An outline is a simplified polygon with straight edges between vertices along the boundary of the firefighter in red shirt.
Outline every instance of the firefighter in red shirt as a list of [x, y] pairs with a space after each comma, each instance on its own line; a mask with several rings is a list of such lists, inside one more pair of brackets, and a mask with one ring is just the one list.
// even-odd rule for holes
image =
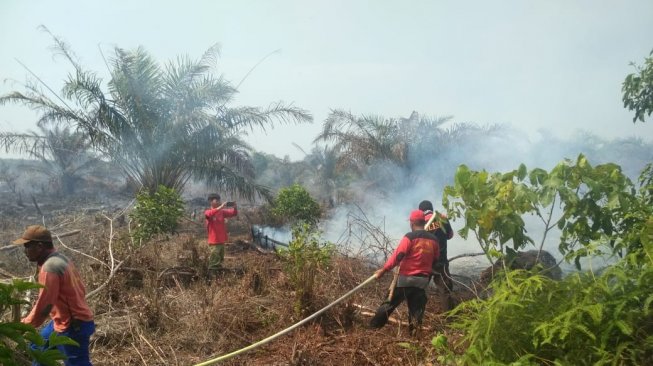
[[392, 312], [406, 299], [409, 311], [409, 332], [414, 335], [421, 322], [424, 314], [427, 298], [425, 290], [429, 283], [432, 270], [439, 257], [439, 247], [437, 239], [434, 235], [424, 230], [425, 218], [423, 211], [419, 210], [413, 210], [409, 217], [411, 231], [402, 238], [398, 246], [382, 268], [376, 271], [375, 275], [377, 279], [381, 278], [385, 273], [392, 270], [395, 266], [399, 265], [399, 277], [392, 297], [378, 308], [375, 315], [371, 320], [370, 327], [375, 328], [380, 328], [384, 326]]
[[236, 202], [229, 202], [221, 203], [219, 194], [211, 194], [207, 197], [211, 207], [205, 211], [205, 224], [207, 229], [208, 239], [208, 244], [212, 249], [209, 259], [208, 269], [210, 277], [214, 277], [220, 269], [224, 259], [225, 245], [228, 239], [228, 235], [225, 223], [225, 218], [237, 216], [238, 212]]
[[[89, 354], [89, 340], [95, 329], [93, 313], [85, 300], [86, 293], [84, 285], [78, 272], [73, 263], [65, 256], [54, 249], [50, 231], [41, 225], [33, 225], [28, 227], [21, 237], [12, 243], [16, 245], [23, 245], [25, 254], [30, 262], [36, 262], [39, 270], [38, 283], [45, 286], [39, 290], [38, 297], [29, 315], [22, 319], [22, 323], [29, 324], [35, 327], [39, 327], [46, 321], [49, 315], [51, 321], [39, 332], [46, 342], [42, 347], [32, 344], [30, 348], [45, 351], [49, 348], [48, 341], [53, 332], [70, 338], [77, 342], [79, 346], [67, 345], [60, 345], [55, 347], [68, 358], [63, 362], [67, 366], [80, 365], [87, 366], [91, 365]], [[40, 365], [35, 360], [32, 365]]]

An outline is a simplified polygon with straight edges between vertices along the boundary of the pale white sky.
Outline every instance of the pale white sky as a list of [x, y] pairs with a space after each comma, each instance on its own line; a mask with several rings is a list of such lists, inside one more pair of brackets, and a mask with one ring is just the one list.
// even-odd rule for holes
[[[653, 48], [653, 1], [432, 1], [364, 1], [342, 0], [320, 1], [46, 1], [0, 0], [0, 91], [0, 95], [21, 87], [10, 80], [25, 81], [27, 73], [16, 61], [17, 57], [58, 92], [69, 67], [63, 60], [52, 58], [50, 37], [36, 28], [42, 24], [69, 43], [84, 65], [107, 76], [97, 45], [109, 53], [114, 44], [127, 49], [142, 45], [162, 62], [183, 53], [195, 58], [216, 42], [223, 46], [218, 72], [236, 84], [265, 54], [281, 49], [258, 67], [242, 85], [235, 105], [265, 105], [281, 99], [311, 111], [316, 119], [314, 125], [280, 126], [266, 133], [255, 133], [246, 139], [258, 150], [298, 159], [304, 155], [291, 145], [294, 141], [308, 151], [330, 108], [343, 108], [357, 114], [377, 114], [390, 117], [407, 116], [414, 110], [431, 117], [453, 115], [456, 122], [505, 123], [527, 132], [534, 139], [543, 128], [563, 137], [581, 128], [605, 137], [640, 136], [650, 142], [653, 138], [653, 122], [632, 124], [632, 114], [622, 107], [620, 87], [626, 74], [634, 71], [629, 62], [641, 63]], [[35, 128], [36, 113], [19, 106], [0, 106], [0, 131], [23, 131]]]

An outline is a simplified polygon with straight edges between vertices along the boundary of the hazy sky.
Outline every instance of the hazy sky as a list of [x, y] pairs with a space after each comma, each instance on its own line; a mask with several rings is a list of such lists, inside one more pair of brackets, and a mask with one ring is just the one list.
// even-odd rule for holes
[[[316, 119], [313, 125], [281, 126], [270, 132], [254, 134], [246, 138], [256, 149], [296, 159], [304, 156], [292, 145], [293, 141], [308, 150], [330, 108], [342, 108], [357, 114], [377, 114], [391, 117], [408, 116], [414, 110], [428, 116], [454, 116], [455, 122], [504, 123], [525, 130], [533, 140], [543, 128], [563, 137], [581, 128], [605, 137], [641, 136], [650, 142], [653, 138], [653, 122], [632, 124], [632, 113], [622, 108], [620, 86], [626, 74], [634, 71], [629, 62], [641, 63], [653, 48], [653, 0], [630, 1], [340, 1], [48, 1], [0, 0], [0, 95], [21, 87], [13, 81], [24, 82], [28, 73], [14, 60], [19, 59], [57, 91], [70, 67], [61, 59], [51, 57], [51, 38], [36, 28], [42, 24], [69, 43], [84, 65], [108, 76], [97, 45], [110, 54], [112, 46], [131, 48], [142, 45], [162, 62], [183, 53], [197, 58], [214, 43], [221, 43], [222, 55], [217, 71], [236, 84], [262, 57], [279, 48], [244, 81], [234, 105], [266, 105], [280, 99], [311, 111]], [[23, 131], [35, 128], [36, 114], [22, 106], [0, 106], [0, 131]]]

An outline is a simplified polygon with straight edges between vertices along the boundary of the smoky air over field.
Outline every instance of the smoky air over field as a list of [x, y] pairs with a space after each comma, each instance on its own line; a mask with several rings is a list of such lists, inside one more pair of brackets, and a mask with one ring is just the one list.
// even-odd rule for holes
[[[61, 359], [49, 331], [70, 335], [80, 346], [56, 347], [92, 355], [94, 365], [209, 365], [227, 360], [232, 365], [312, 365], [653, 364], [653, 24], [652, 0], [454, 1], [323, 0], [227, 1], [200, 0], [0, 1], [0, 295], [0, 364], [56, 363]], [[410, 235], [405, 252], [395, 249], [411, 228], [408, 215], [424, 200], [432, 201], [438, 219], [445, 212], [455, 233], [447, 244], [447, 261], [439, 260], [433, 238], [421, 232]], [[69, 281], [54, 287], [53, 264], [66, 263]], [[40, 325], [47, 307], [54, 321], [40, 330], [17, 321]], [[22, 281], [33, 277], [37, 266], [42, 289]], [[75, 287], [73, 308], [65, 299], [67, 286]], [[397, 266], [380, 268], [394, 252]], [[24, 230], [35, 223], [48, 228], [51, 238], [41, 228]], [[45, 353], [37, 353], [30, 343], [41, 344]]]
[[[136, 185], [168, 169], [181, 172], [174, 184], [186, 189], [186, 196], [201, 196], [208, 190], [231, 191], [248, 183], [247, 197], [256, 197], [258, 183], [275, 191], [296, 182], [303, 185], [330, 210], [322, 225], [327, 239], [340, 242], [354, 217], [381, 226], [393, 244], [408, 230], [407, 213], [426, 198], [442, 209], [442, 188], [451, 183], [459, 164], [490, 172], [505, 172], [520, 166], [549, 169], [561, 161], [585, 154], [593, 165], [614, 161], [632, 180], [652, 158], [653, 123], [630, 123], [632, 117], [623, 107], [620, 90], [625, 75], [636, 70], [628, 63], [640, 61], [650, 50], [652, 3], [644, 1], [596, 6], [591, 1], [571, 4], [478, 3], [473, 12], [461, 5], [414, 1], [409, 7], [386, 3], [315, 2], [311, 7], [291, 0], [251, 7], [240, 4], [199, 3], [190, 8], [164, 1], [155, 10], [143, 4], [115, 1], [112, 10], [129, 9], [121, 14], [121, 28], [108, 26], [109, 18], [87, 3], [72, 1], [35, 7], [12, 1], [0, 5], [2, 40], [5, 50], [0, 58], [1, 96], [31, 85], [56, 103], [62, 84], [75, 65], [81, 65], [88, 80], [101, 79], [99, 86], [111, 100], [122, 84], [110, 80], [140, 54], [160, 72], [147, 87], [162, 85], [197, 59], [201, 66], [197, 74], [212, 81], [216, 97], [202, 100], [209, 108], [177, 107], [178, 94], [162, 92], [138, 95], [157, 99], [157, 110], [148, 110], [136, 138], [128, 134], [109, 136], [117, 142], [98, 154], [72, 153], [83, 161], [68, 160], [67, 166], [48, 166], [49, 171], [35, 179], [17, 178], [15, 170], [4, 167], [5, 184], [35, 190], [61, 189], [103, 170], [113, 179], [127, 172]], [[335, 161], [326, 124], [334, 120], [336, 130], [347, 121], [398, 130], [396, 134], [380, 132], [381, 156], [353, 149], [354, 158]], [[193, 133], [205, 127], [186, 117], [197, 112], [208, 125], [213, 117], [209, 109], [230, 127], [209, 134], [228, 142], [228, 149], [211, 153], [233, 152], [220, 169], [240, 173], [248, 179], [216, 174], [209, 164], [190, 172], [184, 169], [198, 165], [209, 139]], [[41, 115], [18, 103], [4, 102], [0, 110], [0, 132], [47, 134], [52, 125], [35, 126]], [[57, 157], [35, 152], [31, 144], [18, 150], [2, 149], [5, 157], [57, 161]], [[148, 127], [149, 119], [167, 118], [186, 122], [178, 131], [166, 134]], [[479, 250], [475, 243], [453, 239], [450, 255]], [[68, 62], [65, 52], [52, 52], [53, 35], [64, 42], [78, 64]], [[106, 165], [110, 159], [122, 158], [128, 169], [108, 165], [94, 171], [92, 162]], [[182, 144], [198, 147], [192, 156], [170, 152]], [[79, 131], [79, 125], [62, 132], [71, 139]], [[54, 185], [53, 180], [60, 170], [69, 174]], [[148, 170], [143, 167], [150, 162], [159, 164]], [[145, 20], [139, 14], [155, 12]], [[188, 86], [181, 77], [176, 86]], [[68, 21], [74, 13], [78, 22]], [[128, 114], [128, 121], [139, 120]]]
[[[371, 222], [384, 229], [394, 246], [403, 235], [410, 230], [407, 217], [409, 212], [417, 207], [420, 201], [427, 199], [432, 201], [436, 210], [444, 211], [442, 204], [442, 195], [444, 186], [453, 184], [453, 178], [458, 165], [465, 164], [471, 169], [502, 173], [514, 170], [522, 163], [529, 169], [538, 168], [549, 170], [567, 158], [573, 163], [580, 154], [584, 154], [593, 165], [612, 162], [621, 166], [624, 172], [635, 183], [644, 166], [653, 161], [653, 144], [638, 138], [604, 140], [588, 132], [580, 132], [568, 139], [558, 139], [542, 131], [540, 138], [534, 141], [519, 130], [504, 126], [484, 127], [467, 135], [447, 141], [440, 154], [436, 155], [429, 151], [413, 151], [407, 164], [408, 168], [402, 168], [390, 163], [380, 164], [373, 169], [374, 178], [366, 177], [363, 181], [376, 183], [373, 188], [359, 185], [356, 206], [346, 205], [336, 208], [335, 213], [324, 224], [325, 236], [334, 242], [343, 241], [355, 220], [363, 215]], [[472, 234], [466, 241], [456, 234], [448, 246], [449, 257], [461, 254], [481, 252], [481, 248]], [[542, 235], [542, 224], [535, 216], [525, 218], [528, 233], [538, 245]], [[544, 249], [559, 257], [557, 246], [558, 242], [554, 231], [548, 236]], [[465, 224], [459, 220], [451, 222], [455, 231]], [[537, 249], [534, 244], [530, 249]]]

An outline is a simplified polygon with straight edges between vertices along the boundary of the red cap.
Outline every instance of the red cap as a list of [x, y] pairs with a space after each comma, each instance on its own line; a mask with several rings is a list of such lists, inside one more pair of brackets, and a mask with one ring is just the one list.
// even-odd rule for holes
[[422, 210], [414, 210], [410, 213], [409, 220], [412, 222], [421, 221], [425, 221], [425, 216]]

